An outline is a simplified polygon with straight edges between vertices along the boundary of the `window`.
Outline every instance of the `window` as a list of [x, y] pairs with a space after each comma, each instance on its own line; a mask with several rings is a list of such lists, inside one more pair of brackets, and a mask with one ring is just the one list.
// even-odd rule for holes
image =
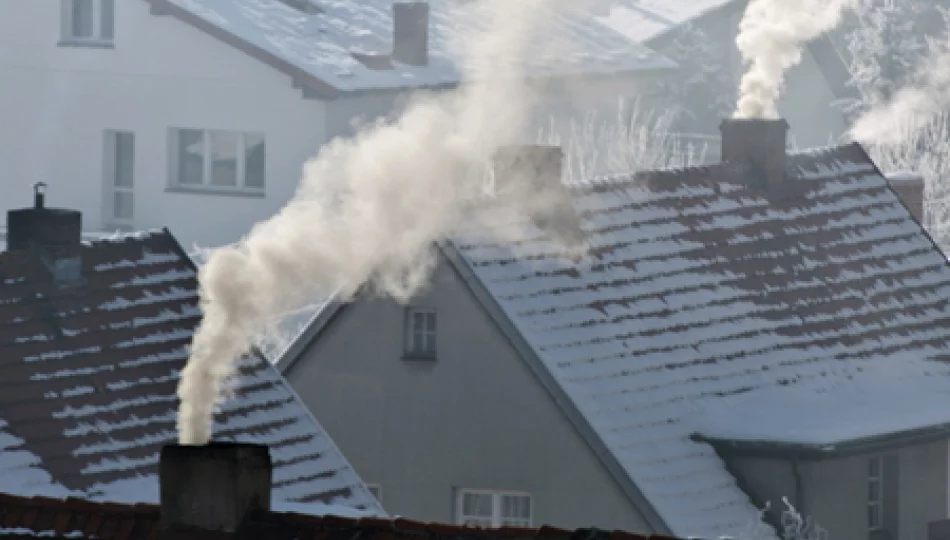
[[409, 308], [406, 312], [406, 324], [405, 351], [406, 357], [427, 358], [434, 358], [436, 354], [436, 313], [435, 309]]
[[104, 159], [105, 182], [104, 203], [106, 222], [112, 225], [130, 225], [134, 217], [134, 133], [110, 130], [105, 133]]
[[871, 458], [868, 462], [868, 530], [875, 531], [882, 529], [884, 521], [883, 508], [883, 501], [884, 497], [883, 486], [883, 472], [884, 464], [881, 456]]
[[532, 502], [530, 494], [514, 492], [500, 492], [477, 490], [461, 490], [458, 496], [457, 505], [457, 524], [485, 527], [513, 526], [518, 527], [530, 527], [532, 523]]
[[111, 45], [114, 39], [115, 11], [115, 0], [62, 0], [62, 39], [65, 44], [82, 45]]
[[171, 153], [170, 182], [172, 187], [225, 193], [232, 192], [253, 194], [263, 194], [265, 186], [266, 156], [265, 138], [263, 134], [231, 131], [173, 128], [170, 132], [170, 149]]
[[382, 493], [381, 486], [377, 484], [367, 484], [368, 489], [375, 499], [382, 505]]

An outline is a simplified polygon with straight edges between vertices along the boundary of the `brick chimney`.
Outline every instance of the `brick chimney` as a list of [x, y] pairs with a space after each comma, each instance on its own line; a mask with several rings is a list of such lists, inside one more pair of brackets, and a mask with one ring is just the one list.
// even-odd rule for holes
[[392, 57], [395, 61], [412, 66], [428, 66], [429, 11], [429, 3], [420, 1], [413, 2], [394, 2], [393, 7], [393, 46]]
[[175, 534], [202, 531], [233, 533], [238, 531], [246, 514], [256, 510], [268, 511], [271, 507], [272, 464], [268, 448], [262, 445], [235, 443], [212, 443], [205, 445], [169, 445], [162, 448], [159, 467], [160, 481], [161, 528], [166, 538], [174, 538]]
[[887, 175], [887, 179], [888, 183], [911, 213], [918, 223], [924, 224], [924, 198], [925, 182], [923, 177], [919, 174], [911, 172], [902, 171], [893, 173]]
[[728, 119], [723, 121], [720, 127], [721, 135], [721, 162], [735, 167], [743, 177], [747, 178], [769, 193], [770, 198], [783, 198], [792, 194], [793, 190], [786, 180], [786, 166], [787, 160], [786, 147], [788, 124], [784, 119], [771, 120], [763, 119]]
[[29, 250], [44, 263], [53, 275], [55, 280], [62, 285], [77, 284], [81, 282], [81, 246], [82, 216], [79, 211], [65, 209], [47, 208], [45, 204], [46, 184], [41, 182], [34, 185], [34, 207], [7, 211], [7, 251]]

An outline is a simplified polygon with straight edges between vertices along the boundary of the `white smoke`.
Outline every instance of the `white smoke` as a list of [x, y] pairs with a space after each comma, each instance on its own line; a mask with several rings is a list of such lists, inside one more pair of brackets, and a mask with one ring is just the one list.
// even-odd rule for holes
[[922, 60], [917, 84], [900, 89], [887, 102], [872, 108], [860, 116], [854, 123], [850, 131], [851, 137], [862, 143], [892, 145], [901, 144], [910, 139], [944, 113], [950, 104], [950, 51], [945, 49], [932, 51], [932, 55]]
[[750, 0], [740, 24], [736, 42], [743, 61], [749, 65], [740, 82], [739, 99], [734, 118], [775, 119], [779, 117], [777, 106], [788, 70], [801, 62], [804, 47], [807, 42], [836, 27], [846, 10], [857, 6], [857, 0]]
[[[336, 139], [305, 165], [302, 183], [292, 201], [268, 221], [257, 224], [242, 242], [214, 251], [198, 275], [204, 317], [194, 336], [190, 356], [180, 381], [179, 439], [182, 444], [203, 444], [210, 441], [213, 411], [230, 376], [234, 374], [234, 361], [249, 350], [257, 336], [273, 318], [323, 293], [350, 297], [364, 283], [372, 283], [381, 292], [403, 301], [425, 284], [434, 263], [433, 242], [448, 235], [464, 219], [478, 219], [478, 215], [465, 211], [483, 188], [485, 164], [497, 147], [518, 142], [528, 125], [535, 97], [525, 78], [523, 61], [555, 34], [544, 28], [556, 15], [557, 2], [577, 4], [577, 0], [483, 0], [461, 3], [459, 9], [474, 10], [480, 29], [463, 29], [453, 51], [461, 60], [466, 84], [453, 94], [416, 99], [393, 124], [378, 124], [348, 140]], [[520, 190], [522, 208], [547, 203], [526, 190]]]

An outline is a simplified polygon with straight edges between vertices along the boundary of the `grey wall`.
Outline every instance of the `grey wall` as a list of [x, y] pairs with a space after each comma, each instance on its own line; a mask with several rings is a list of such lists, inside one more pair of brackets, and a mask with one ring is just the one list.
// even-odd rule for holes
[[[934, 443], [909, 447], [883, 454], [885, 461], [884, 495], [885, 499], [885, 525], [891, 527], [890, 538], [904, 540], [926, 540], [928, 523], [946, 518], [948, 510], [948, 446], [946, 440]], [[827, 531], [831, 540], [872, 538], [867, 529], [868, 463], [869, 456], [857, 456], [848, 458], [802, 463], [801, 470], [804, 498], [797, 505], [804, 516], [810, 516]], [[773, 508], [785, 509], [780, 499], [785, 496], [795, 505], [795, 485], [788, 462], [783, 460], [743, 458], [732, 460], [733, 467], [742, 474], [756, 497], [761, 501], [770, 500]]]
[[385, 299], [360, 300], [342, 311], [317, 343], [289, 370], [287, 377], [365, 481], [382, 485], [383, 505], [390, 514], [425, 520], [454, 522], [455, 489], [464, 488], [530, 491], [533, 495], [534, 525], [545, 524], [569, 528], [591, 526], [647, 532], [646, 523], [552, 400], [444, 259], [435, 273], [431, 289], [415, 298], [413, 305], [437, 308], [437, 359], [433, 361], [402, 361], [404, 307]]

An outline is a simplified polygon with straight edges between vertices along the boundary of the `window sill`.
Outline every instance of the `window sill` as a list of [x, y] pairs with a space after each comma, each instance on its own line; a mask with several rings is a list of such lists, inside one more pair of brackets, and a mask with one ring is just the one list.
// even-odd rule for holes
[[168, 193], [175, 193], [219, 196], [247, 198], [266, 198], [266, 192], [262, 190], [256, 190], [229, 188], [219, 188], [207, 186], [192, 186], [177, 185], [166, 187], [165, 191]]
[[80, 48], [102, 49], [113, 50], [115, 49], [114, 42], [109, 41], [76, 39], [64, 39], [57, 43], [57, 47]]
[[408, 353], [404, 353], [400, 359], [404, 361], [415, 362], [434, 362], [437, 360], [437, 356], [434, 354]]

